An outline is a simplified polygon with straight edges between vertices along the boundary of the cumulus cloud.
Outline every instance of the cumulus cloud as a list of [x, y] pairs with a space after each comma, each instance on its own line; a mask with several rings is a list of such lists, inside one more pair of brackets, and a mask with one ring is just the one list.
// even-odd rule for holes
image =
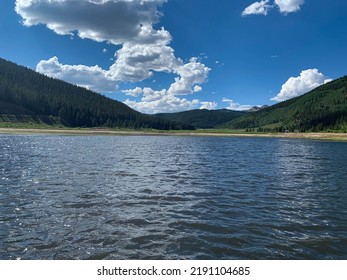
[[173, 49], [170, 45], [172, 38], [170, 33], [162, 27], [155, 30], [154, 25], [157, 24], [161, 15], [158, 9], [167, 0], [87, 0], [83, 1], [67, 0], [16, 0], [16, 12], [22, 17], [24, 25], [29, 26], [42, 24], [60, 35], [77, 36], [99, 42], [108, 42], [112, 44], [121, 46], [114, 56], [114, 63], [107, 70], [97, 66], [75, 65], [63, 65], [56, 56], [46, 60], [41, 60], [37, 66], [37, 71], [52, 77], [60, 79], [101, 92], [113, 92], [121, 82], [138, 82], [150, 78], [157, 72], [171, 73], [177, 75], [170, 88], [159, 91], [151, 91], [139, 88], [123, 91], [126, 95], [136, 97], [143, 95], [142, 102], [127, 100], [127, 103], [148, 112], [150, 107], [154, 111], [167, 109], [172, 110], [172, 106], [177, 105], [179, 109], [197, 105], [197, 100], [190, 101], [179, 98], [175, 95], [186, 95], [202, 91], [201, 85], [207, 81], [210, 69], [193, 56], [188, 63], [184, 63], [182, 59], [176, 57]]
[[184, 111], [196, 108], [200, 103], [199, 99], [195, 99], [191, 101], [184, 98], [180, 98], [170, 93], [165, 89], [158, 91], [154, 90], [150, 88], [143, 88], [142, 91], [142, 97], [140, 101], [129, 100], [129, 98], [123, 102], [135, 110], [145, 113], [154, 114], [152, 113], [171, 112], [175, 112]]
[[216, 109], [216, 108], [218, 104], [215, 102], [199, 102], [203, 105], [199, 108], [202, 109], [212, 110]]
[[296, 12], [298, 12], [303, 4], [304, 4], [304, 0], [275, 0], [272, 5], [268, 3], [271, 1], [269, 0], [261, 0], [260, 2], [256, 2], [247, 7], [242, 13], [242, 16], [253, 15], [267, 15], [269, 10], [275, 7], [277, 7], [281, 13], [286, 14]]
[[247, 7], [242, 13], [242, 16], [253, 15], [267, 15], [268, 11], [268, 10], [272, 8], [272, 6], [268, 4], [269, 2], [269, 0], [263, 0], [259, 2], [256, 2]]
[[139, 96], [143, 94], [143, 89], [139, 87], [135, 87], [137, 88], [125, 90], [121, 91], [126, 94], [128, 96], [138, 97]]
[[243, 111], [250, 110], [252, 108], [257, 106], [260, 107], [260, 105], [242, 105], [238, 103], [231, 99], [225, 98], [223, 98], [221, 102], [228, 103], [228, 106], [224, 108], [231, 110], [238, 111]]
[[202, 84], [207, 80], [208, 74], [211, 69], [207, 67], [203, 64], [197, 61], [197, 58], [191, 58], [189, 63], [183, 64], [174, 69], [174, 72], [179, 75], [179, 78], [175, 78], [175, 83], [171, 84], [170, 88], [169, 88], [168, 92], [172, 94], [179, 95], [183, 94], [184, 95], [191, 93], [198, 92], [203, 89], [197, 84]]
[[110, 67], [109, 74], [111, 76], [116, 80], [126, 82], [124, 81], [134, 82], [141, 81], [149, 78], [153, 75], [153, 71], [171, 73], [181, 64], [181, 60], [175, 57], [173, 48], [167, 45], [159, 44], [137, 44], [125, 43], [121, 49], [116, 52], [116, 62]]
[[154, 30], [152, 26], [159, 21], [159, 13], [157, 7], [167, 1], [165, 0], [88, 0], [83, 1], [67, 0], [16, 0], [15, 5], [15, 10], [23, 19], [23, 25], [30, 26], [43, 24], [55, 32], [60, 35], [72, 35], [76, 32], [79, 37], [91, 39], [99, 42], [104, 41], [108, 41], [114, 44], [122, 44], [126, 42], [157, 43], [157, 42], [170, 40], [170, 33], [163, 29]]
[[306, 93], [315, 88], [332, 80], [325, 76], [324, 74], [320, 73], [318, 69], [309, 69], [301, 72], [298, 77], [292, 77], [287, 80], [282, 86], [281, 91], [274, 97], [270, 100], [281, 102], [301, 95]]
[[118, 87], [114, 80], [110, 79], [106, 71], [101, 68], [97, 65], [93, 66], [77, 65], [64, 65], [60, 63], [57, 57], [53, 57], [48, 60], [43, 60], [39, 62], [36, 68], [36, 71], [57, 79], [65, 80], [66, 81], [89, 89], [100, 92], [113, 92], [118, 89]]
[[301, 6], [304, 4], [304, 0], [275, 0], [275, 3], [278, 7], [281, 13], [287, 14], [299, 11]]
[[192, 101], [188, 100], [185, 98], [179, 97], [165, 89], [159, 90], [155, 90], [151, 88], [147, 87], [143, 88], [138, 87], [128, 90], [124, 90], [123, 92], [130, 96], [138, 97], [141, 96], [140, 101], [137, 101], [128, 99], [124, 101], [125, 104], [138, 111], [151, 114], [155, 113], [168, 112], [176, 112], [183, 111], [200, 108], [201, 109], [207, 109], [211, 110], [217, 108], [217, 103], [213, 102], [201, 101], [197, 99], [193, 99]]

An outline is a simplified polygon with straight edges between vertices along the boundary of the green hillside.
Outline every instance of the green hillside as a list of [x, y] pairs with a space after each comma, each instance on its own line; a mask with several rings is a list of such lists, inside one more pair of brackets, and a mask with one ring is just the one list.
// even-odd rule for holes
[[33, 122], [38, 124], [55, 125], [59, 124], [68, 127], [99, 127], [122, 128], [132, 128], [136, 129], [140, 128], [169, 129], [192, 129], [191, 126], [184, 125], [155, 117], [139, 113], [122, 103], [85, 89], [62, 81], [45, 76], [22, 66], [0, 59], [0, 125], [9, 126], [12, 122], [14, 126], [19, 122], [31, 124]]
[[233, 119], [237, 118], [246, 114], [246, 112], [234, 111], [225, 109], [217, 110], [211, 110], [201, 109], [203, 110], [196, 109], [198, 110], [193, 110], [175, 113], [160, 113], [155, 116], [172, 121], [180, 122], [188, 124], [196, 128], [213, 128], [219, 125], [230, 121]]
[[302, 132], [311, 131], [336, 130], [343, 131], [347, 131], [347, 76], [321, 86], [303, 95], [258, 111], [241, 117], [231, 121], [220, 127], [234, 129], [245, 129], [263, 131], [275, 131], [279, 132], [290, 131], [298, 131]]

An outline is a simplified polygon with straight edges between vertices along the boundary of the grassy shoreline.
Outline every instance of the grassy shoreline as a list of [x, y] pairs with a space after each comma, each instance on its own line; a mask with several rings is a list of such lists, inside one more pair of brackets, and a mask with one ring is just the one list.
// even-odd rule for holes
[[332, 133], [328, 132], [308, 133], [248, 133], [241, 131], [217, 130], [176, 131], [136, 130], [103, 129], [81, 128], [82, 129], [56, 128], [0, 128], [0, 134], [46, 134], [69, 135], [98, 135], [121, 136], [208, 136], [231, 137], [260, 137], [279, 138], [302, 139], [310, 139], [323, 140], [347, 142], [347, 133]]

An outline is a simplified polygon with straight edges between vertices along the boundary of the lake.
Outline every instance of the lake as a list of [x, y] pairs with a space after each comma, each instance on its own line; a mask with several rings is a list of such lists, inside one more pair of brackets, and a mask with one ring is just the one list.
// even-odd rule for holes
[[0, 135], [0, 259], [343, 259], [347, 259], [347, 143], [287, 139], [263, 138], [157, 136], [69, 136], [47, 135]]

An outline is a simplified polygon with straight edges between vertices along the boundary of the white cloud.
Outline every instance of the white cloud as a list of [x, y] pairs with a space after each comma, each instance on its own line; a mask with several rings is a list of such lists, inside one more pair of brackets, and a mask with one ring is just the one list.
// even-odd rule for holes
[[237, 111], [243, 111], [250, 110], [252, 108], [257, 106], [259, 107], [262, 105], [242, 105], [238, 103], [231, 99], [225, 98], [224, 99], [223, 97], [222, 102], [230, 104], [226, 107], [225, 108], [227, 109]]
[[137, 101], [128, 99], [124, 101], [125, 104], [138, 111], [151, 114], [155, 113], [168, 112], [176, 112], [183, 111], [200, 108], [201, 109], [207, 109], [211, 110], [217, 107], [217, 102], [201, 102], [198, 99], [188, 100], [185, 98], [181, 98], [171, 93], [165, 89], [159, 90], [155, 90], [147, 87], [143, 88], [136, 87], [136, 88], [129, 90], [124, 91], [127, 95], [134, 96], [138, 97], [142, 95], [141, 100]]
[[163, 112], [175, 112], [184, 111], [196, 108], [200, 104], [199, 100], [195, 99], [191, 101], [184, 98], [180, 98], [170, 93], [165, 89], [158, 91], [156, 91], [150, 88], [145, 88], [141, 91], [143, 91], [143, 95], [140, 102], [128, 99], [124, 101], [125, 104], [138, 111], [151, 114]]
[[157, 43], [161, 41], [165, 41], [170, 40], [170, 35], [165, 29], [154, 30], [151, 26], [159, 21], [159, 13], [157, 7], [167, 1], [165, 0], [87, 0], [83, 1], [69, 0], [16, 0], [15, 5], [16, 12], [23, 18], [23, 25], [30, 26], [43, 24], [55, 32], [60, 35], [72, 35], [76, 32], [79, 37], [91, 39], [99, 42], [104, 41], [108, 41], [114, 44], [122, 44], [126, 42]]
[[278, 7], [281, 13], [287, 14], [299, 11], [301, 6], [304, 4], [304, 0], [275, 0], [275, 3]]
[[139, 96], [142, 94], [143, 94], [143, 89], [139, 87], [135, 87], [137, 88], [125, 90], [121, 91], [126, 94], [128, 96], [138, 97]]
[[256, 2], [247, 7], [242, 13], [242, 16], [253, 15], [267, 15], [269, 9], [273, 8], [271, 7], [273, 6], [269, 5], [268, 6], [269, 0], [263, 0], [259, 2]]
[[247, 7], [242, 13], [242, 16], [253, 15], [267, 15], [269, 10], [276, 6], [277, 6], [280, 12], [284, 14], [292, 13], [294, 12], [298, 12], [303, 4], [304, 4], [304, 0], [275, 0], [272, 6], [269, 4], [270, 0], [261, 0], [260, 2], [256, 2]]
[[283, 84], [281, 91], [274, 97], [270, 100], [281, 102], [279, 101], [284, 101], [301, 95], [306, 93], [315, 88], [332, 80], [327, 77], [321, 73], [320, 73], [318, 69], [309, 69], [301, 72], [299, 77], [292, 77], [287, 80], [285, 84]]
[[174, 56], [174, 51], [170, 46], [159, 44], [135, 44], [125, 43], [121, 49], [116, 52], [116, 60], [109, 70], [109, 75], [113, 77], [116, 80], [126, 82], [124, 81], [134, 82], [141, 81], [149, 78], [153, 75], [153, 71], [171, 73], [176, 69], [181, 62]]
[[82, 65], [64, 65], [60, 63], [57, 57], [40, 61], [37, 66], [36, 70], [41, 73], [101, 92], [111, 92], [117, 89], [117, 83], [127, 81], [135, 82], [149, 78], [154, 70], [158, 72], [172, 72], [179, 75], [171, 85], [169, 89], [163, 89], [160, 91], [155, 91], [149, 88], [142, 89], [139, 87], [122, 91], [128, 96], [138, 97], [143, 94], [141, 102], [132, 101], [128, 99], [125, 103], [138, 111], [149, 113], [171, 111], [181, 111], [185, 109], [191, 109], [198, 104], [196, 99], [192, 101], [185, 99], [177, 98], [176, 95], [184, 95], [191, 94], [202, 91], [202, 87], [199, 84], [206, 82], [210, 69], [193, 57], [186, 65], [181, 60], [174, 57], [172, 48], [167, 47], [168, 52], [161, 52], [154, 47], [150, 50], [145, 47], [139, 49], [138, 53], [130, 51], [126, 52], [127, 55], [119, 51], [117, 52], [118, 58], [109, 70], [104, 70], [98, 66], [91, 67]]
[[65, 81], [99, 92], [112, 92], [116, 91], [118, 87], [114, 80], [110, 79], [105, 70], [96, 65], [95, 66], [75, 65], [64, 65], [60, 63], [57, 57], [53, 57], [48, 60], [43, 60], [39, 62], [36, 68], [36, 71], [57, 79], [65, 80]]
[[[75, 65], [63, 65], [56, 56], [46, 60], [41, 60], [37, 66], [37, 71], [52, 77], [57, 78], [95, 90], [103, 92], [114, 91], [121, 82], [138, 82], [150, 78], [157, 72], [171, 73], [177, 75], [170, 88], [159, 91], [147, 92], [140, 88], [124, 91], [125, 95], [137, 97], [143, 94], [143, 100], [139, 103], [130, 100], [126, 101], [135, 107], [140, 108], [148, 112], [151, 107], [155, 110], [175, 110], [197, 105], [197, 100], [190, 101], [176, 97], [176, 95], [186, 95], [202, 91], [201, 85], [207, 81], [210, 69], [193, 57], [185, 64], [182, 59], [176, 57], [173, 49], [170, 45], [172, 38], [170, 33], [163, 28], [155, 29], [153, 25], [157, 24], [161, 15], [157, 8], [167, 0], [87, 0], [83, 1], [69, 0], [16, 0], [16, 12], [22, 17], [24, 25], [29, 26], [43, 24], [56, 33], [62, 35], [78, 36], [100, 42], [105, 41], [115, 45], [122, 45], [116, 53], [114, 63], [107, 70], [97, 66]], [[172, 109], [174, 105], [178, 106], [177, 109]]]
[[216, 109], [217, 105], [217, 103], [215, 102], [201, 102], [199, 103], [203, 105], [199, 108], [202, 109], [212, 110]]
[[[176, 72], [176, 68], [181, 67], [182, 61], [174, 56], [174, 51], [170, 46], [149, 44], [143, 45], [125, 43], [121, 49], [115, 53], [116, 60], [113, 65], [112, 64], [108, 70], [102, 70], [104, 75], [108, 81], [113, 81], [115, 84], [121, 82], [138, 82], [149, 78], [153, 76], [153, 71], [158, 72], [164, 72], [169, 73]], [[69, 77], [68, 73], [63, 73], [72, 68], [76, 70], [81, 69], [81, 65], [66, 65], [62, 65], [58, 68], [54, 67], [53, 71], [47, 67], [43, 68], [39, 66], [40, 64], [51, 65], [52, 58], [48, 60], [43, 60], [39, 62], [37, 70], [42, 73], [57, 78], [59, 69], [62, 71], [60, 74], [60, 78], [75, 84], [82, 84], [77, 81], [79, 80], [74, 81], [74, 76]], [[88, 81], [88, 73], [84, 72], [85, 77]], [[90, 77], [91, 81], [97, 79], [97, 77]], [[189, 88], [186, 93], [192, 93]], [[97, 83], [103, 83], [103, 79]], [[86, 65], [84, 68], [88, 68]], [[65, 79], [67, 77], [70, 79]]]
[[[202, 87], [199, 84], [206, 82], [210, 69], [203, 64], [198, 62], [196, 58], [192, 58], [188, 63], [184, 64], [181, 60], [174, 57], [172, 48], [165, 46], [159, 46], [151, 48], [138, 48], [138, 45], [129, 47], [129, 51], [117, 51], [117, 61], [111, 66], [109, 70], [104, 70], [98, 66], [91, 67], [82, 65], [62, 65], [56, 56], [48, 60], [42, 60], [37, 66], [37, 71], [52, 77], [65, 80], [100, 92], [111, 92], [117, 89], [117, 83], [127, 81], [133, 82], [143, 80], [150, 77], [153, 71], [162, 72], [172, 72], [179, 75], [171, 85], [169, 89], [163, 89], [159, 91], [155, 91], [149, 88], [142, 89], [139, 87], [122, 91], [128, 96], [137, 97], [143, 95], [140, 102], [134, 101], [127, 99], [125, 103], [136, 110], [146, 113], [169, 112], [174, 112], [192, 109], [199, 105], [199, 100], [195, 99], [191, 101], [184, 98], [179, 98], [175, 95], [184, 95], [191, 94], [202, 91]], [[159, 52], [164, 48], [168, 51]], [[135, 49], [140, 51], [130, 51]]]
[[185, 95], [187, 94], [201, 91], [203, 89], [197, 84], [201, 84], [207, 81], [208, 74], [211, 69], [207, 67], [203, 64], [197, 61], [197, 58], [191, 58], [190, 62], [186, 64], [183, 64], [174, 69], [174, 72], [180, 76], [179, 78], [175, 78], [175, 83], [171, 84], [171, 85], [168, 91], [169, 93], [177, 95]]
[[195, 85], [193, 89], [194, 94], [195, 92], [199, 92], [202, 91], [202, 87], [198, 85]]

